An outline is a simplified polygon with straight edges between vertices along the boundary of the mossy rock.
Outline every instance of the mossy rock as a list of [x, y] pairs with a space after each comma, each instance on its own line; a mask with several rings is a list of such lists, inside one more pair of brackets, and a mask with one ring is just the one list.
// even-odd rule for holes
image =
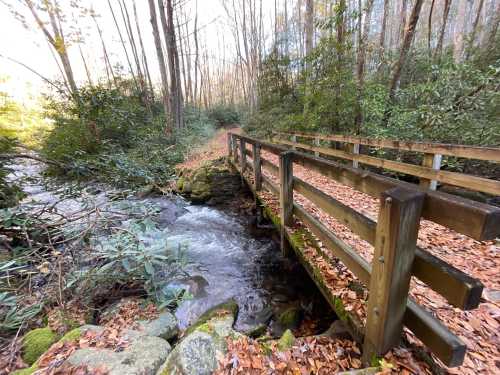
[[78, 340], [80, 337], [82, 333], [82, 329], [80, 328], [75, 328], [65, 334], [58, 342], [64, 342]]
[[279, 340], [278, 343], [278, 349], [281, 351], [285, 351], [291, 348], [295, 342], [295, 338], [293, 334], [290, 329], [287, 329]]
[[34, 364], [39, 357], [49, 349], [51, 345], [57, 341], [58, 337], [57, 333], [53, 332], [50, 328], [46, 327], [47, 328], [41, 328], [35, 329], [29, 332], [23, 337], [22, 348], [22, 357], [25, 362], [30, 365]]
[[30, 375], [34, 373], [34, 372], [38, 370], [38, 366], [37, 362], [30, 367], [14, 371], [12, 374], [13, 375]]
[[279, 324], [284, 328], [297, 328], [302, 320], [303, 318], [303, 310], [298, 307], [290, 307], [280, 314], [279, 318], [278, 319]]
[[213, 307], [208, 310], [199, 317], [196, 322], [187, 329], [184, 336], [186, 336], [193, 332], [203, 325], [208, 321], [215, 317], [220, 317], [226, 315], [232, 315], [235, 321], [236, 320], [239, 309], [237, 302], [233, 299], [229, 299], [229, 300]]

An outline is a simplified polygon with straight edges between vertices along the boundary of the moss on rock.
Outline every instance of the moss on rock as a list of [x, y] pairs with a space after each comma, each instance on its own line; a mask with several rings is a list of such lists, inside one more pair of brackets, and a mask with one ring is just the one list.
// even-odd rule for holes
[[79, 328], [75, 328], [65, 334], [59, 341], [59, 342], [63, 342], [76, 340], [79, 339], [82, 333], [82, 330]]
[[295, 338], [293, 334], [290, 329], [287, 329], [279, 340], [278, 343], [278, 347], [280, 351], [285, 351], [291, 348], [295, 342]]
[[186, 336], [193, 332], [202, 326], [210, 320], [215, 317], [220, 317], [226, 315], [232, 315], [235, 321], [239, 310], [238, 305], [234, 299], [229, 299], [229, 300], [213, 307], [200, 316], [197, 321], [186, 330], [185, 335]]
[[41, 328], [35, 329], [29, 332], [24, 336], [22, 344], [22, 358], [27, 364], [32, 365], [43, 353], [49, 349], [51, 345], [57, 341], [58, 337], [57, 333], [53, 332], [50, 328], [46, 327], [47, 328]]
[[35, 363], [30, 367], [14, 371], [12, 374], [13, 375], [30, 375], [34, 373], [34, 372], [38, 370], [38, 365], [39, 364]]
[[297, 328], [300, 323], [303, 317], [303, 312], [300, 308], [296, 307], [290, 307], [280, 314], [278, 321], [282, 327], [287, 328]]

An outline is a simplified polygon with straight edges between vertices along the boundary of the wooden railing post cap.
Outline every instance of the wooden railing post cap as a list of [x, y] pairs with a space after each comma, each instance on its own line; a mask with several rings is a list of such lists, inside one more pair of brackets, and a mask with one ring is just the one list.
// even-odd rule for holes
[[383, 192], [382, 195], [382, 199], [387, 203], [395, 203], [397, 202], [402, 203], [413, 200], [424, 200], [426, 195], [423, 191], [420, 191], [416, 189], [411, 189], [403, 187], [395, 187], [390, 189]]

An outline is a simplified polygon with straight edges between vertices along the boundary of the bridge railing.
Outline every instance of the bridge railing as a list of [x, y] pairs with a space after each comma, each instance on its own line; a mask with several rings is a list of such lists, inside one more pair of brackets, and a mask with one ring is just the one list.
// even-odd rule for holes
[[[327, 135], [315, 133], [295, 132], [282, 132], [276, 134], [275, 142], [295, 148], [314, 152], [316, 156], [325, 155], [349, 161], [353, 167], [358, 167], [359, 163], [417, 177], [420, 179], [420, 185], [435, 191], [438, 182], [495, 195], [500, 195], [500, 181], [470, 175], [462, 173], [441, 170], [442, 157], [446, 156], [487, 161], [500, 164], [500, 148], [423, 142], [415, 142], [385, 139], [376, 139], [343, 135]], [[421, 165], [417, 165], [368, 155], [360, 153], [360, 145], [380, 149], [393, 149], [399, 151], [409, 151], [423, 154]], [[321, 146], [319, 141], [329, 141], [340, 142], [346, 146], [344, 150]], [[312, 140], [312, 144], [297, 141], [298, 137], [307, 140]]]
[[[364, 330], [364, 355], [367, 360], [373, 355], [381, 355], [400, 342], [403, 325], [410, 329], [434, 354], [450, 367], [460, 365], [463, 361], [466, 349], [465, 344], [438, 320], [408, 296], [411, 276], [415, 276], [441, 295], [453, 306], [466, 310], [475, 309], [479, 304], [483, 288], [481, 282], [417, 246], [420, 218], [430, 220], [478, 240], [495, 239], [500, 233], [500, 209], [459, 197], [437, 192], [407, 183], [310, 155], [291, 150], [284, 146], [278, 145], [241, 135], [229, 133], [228, 138], [228, 147], [230, 155], [242, 174], [252, 170], [255, 190], [265, 189], [279, 197], [282, 243], [287, 234], [287, 228], [292, 225], [294, 216], [302, 222], [323, 244], [331, 253], [342, 261], [349, 269], [369, 290], [366, 326]], [[330, 196], [293, 174], [293, 164], [298, 164], [369, 195], [380, 199], [380, 208], [377, 222]], [[371, 264], [294, 200], [294, 190], [313, 203], [324, 212], [332, 216], [374, 247], [374, 256]], [[279, 156], [279, 166], [262, 157], [261, 149]], [[278, 185], [261, 173], [263, 169], [280, 180]], [[253, 158], [251, 164], [246, 156]]]

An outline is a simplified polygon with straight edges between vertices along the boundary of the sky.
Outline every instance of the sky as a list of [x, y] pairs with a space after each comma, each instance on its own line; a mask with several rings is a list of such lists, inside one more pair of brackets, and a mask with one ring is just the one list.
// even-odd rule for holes
[[[21, 61], [50, 79], [60, 77], [59, 72], [48, 44], [45, 38], [34, 22], [33, 17], [21, 0], [0, 0], [0, 34], [2, 38], [0, 45], [0, 54]], [[210, 51], [220, 52], [219, 37], [223, 34], [227, 43], [231, 42], [233, 37], [227, 25], [227, 19], [221, 0], [187, 0], [185, 9], [191, 22], [194, 22], [196, 3], [198, 7], [198, 21], [200, 38], [205, 40]], [[6, 91], [17, 100], [28, 100], [39, 93], [46, 85], [39, 77], [19, 65], [0, 57], [0, 78], [8, 77], [8, 81], [0, 84], [0, 91]], [[78, 17], [71, 14], [70, 0], [59, 0], [59, 4], [68, 18], [68, 24], [80, 28], [85, 35], [86, 45], [82, 47], [93, 76], [104, 76], [105, 72], [102, 57], [102, 49], [95, 26], [90, 17]], [[125, 56], [106, 0], [78, 0], [79, 4], [88, 8], [92, 7], [100, 17], [100, 22], [112, 64], [119, 62], [126, 67]], [[159, 79], [158, 66], [149, 16], [148, 0], [136, 0], [142, 35], [151, 72], [155, 81]], [[69, 53], [76, 79], [79, 83], [85, 80], [85, 70], [79, 54], [78, 44], [69, 47]], [[6, 4], [10, 4], [26, 17], [29, 25], [28, 29], [10, 12]], [[117, 0], [111, 0], [117, 17], [120, 17]], [[132, 0], [125, 0], [129, 9], [133, 21]], [[231, 45], [226, 45], [226, 56], [231, 54]], [[273, 3], [269, 0], [263, 0], [266, 8]]]

